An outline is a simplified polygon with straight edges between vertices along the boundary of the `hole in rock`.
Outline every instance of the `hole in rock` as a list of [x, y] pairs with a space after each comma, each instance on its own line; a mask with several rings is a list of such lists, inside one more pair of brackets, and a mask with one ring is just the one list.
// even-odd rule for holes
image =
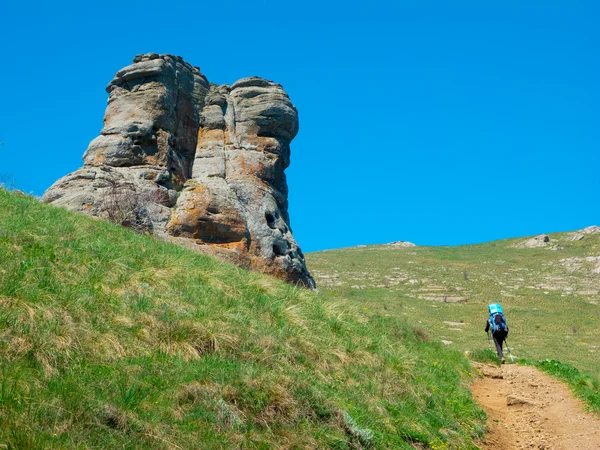
[[273, 246], [273, 251], [276, 257], [277, 256], [285, 256], [286, 253], [282, 245], [281, 244], [275, 243]]
[[265, 218], [267, 222], [267, 225], [272, 229], [276, 228], [275, 227], [275, 218], [273, 214], [269, 212], [266, 212], [265, 214]]

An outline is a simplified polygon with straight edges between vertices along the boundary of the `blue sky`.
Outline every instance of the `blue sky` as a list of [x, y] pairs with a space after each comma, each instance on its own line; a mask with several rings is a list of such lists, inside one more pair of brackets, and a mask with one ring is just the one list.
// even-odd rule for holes
[[149, 52], [177, 54], [202, 70], [214, 83], [231, 83], [244, 76], [259, 75], [282, 84], [300, 111], [300, 133], [292, 144], [292, 164], [288, 170], [291, 221], [296, 239], [306, 251], [407, 239], [421, 245], [453, 245], [547, 232], [575, 229], [600, 222], [600, 126], [600, 55], [600, 3], [593, 1], [481, 1], [297, 2], [107, 1], [73, 5], [61, 1], [35, 2], [4, 0], [0, 5], [1, 84], [0, 119], [0, 174], [18, 188], [39, 195], [59, 177], [81, 166], [83, 151], [100, 130], [107, 97], [104, 88], [118, 69], [129, 64], [135, 54]]

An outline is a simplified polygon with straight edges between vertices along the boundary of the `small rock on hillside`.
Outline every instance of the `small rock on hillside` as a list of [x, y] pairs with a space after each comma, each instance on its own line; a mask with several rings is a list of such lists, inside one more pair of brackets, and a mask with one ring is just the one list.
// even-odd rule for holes
[[549, 235], [543, 234], [521, 241], [514, 245], [515, 248], [535, 248], [546, 247], [550, 240]]

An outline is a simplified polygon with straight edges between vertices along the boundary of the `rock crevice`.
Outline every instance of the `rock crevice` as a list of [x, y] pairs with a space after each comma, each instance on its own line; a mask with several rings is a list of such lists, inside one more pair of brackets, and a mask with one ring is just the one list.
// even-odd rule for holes
[[84, 167], [58, 180], [44, 195], [43, 201], [95, 216], [106, 217], [122, 223], [135, 220], [139, 228], [229, 260], [246, 267], [265, 272], [294, 283], [315, 287], [314, 281], [306, 267], [303, 254], [292, 235], [287, 208], [287, 184], [284, 171], [290, 164], [290, 143], [298, 131], [298, 112], [280, 85], [258, 77], [244, 78], [229, 86], [211, 84], [202, 73], [179, 57], [152, 53], [136, 56], [132, 65], [119, 70], [108, 86], [109, 99], [100, 135], [91, 142], [84, 155]]

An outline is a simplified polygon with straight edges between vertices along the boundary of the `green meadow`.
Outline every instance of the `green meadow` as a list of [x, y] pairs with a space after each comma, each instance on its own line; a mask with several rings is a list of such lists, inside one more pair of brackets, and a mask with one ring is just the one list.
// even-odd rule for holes
[[281, 449], [318, 448], [350, 449], [363, 448], [474, 448], [484, 429], [485, 415], [472, 401], [468, 385], [473, 375], [468, 361], [458, 347], [442, 345], [437, 338], [442, 329], [428, 330], [428, 321], [419, 322], [404, 314], [409, 305], [406, 300], [396, 301], [387, 309], [383, 295], [367, 302], [352, 290], [318, 294], [222, 263], [211, 258], [114, 225], [38, 203], [34, 198], [0, 191], [0, 449], [67, 448], [214, 448]]
[[330, 297], [348, 300], [351, 305], [374, 313], [403, 318], [434, 342], [445, 342], [444, 346], [470, 355], [475, 359], [494, 359], [488, 349], [490, 344], [484, 331], [488, 304], [498, 302], [503, 305], [510, 329], [508, 344], [515, 361], [534, 364], [555, 375], [561, 372], [551, 368], [560, 366], [574, 376], [562, 378], [571, 380], [576, 390], [583, 385], [591, 389], [593, 394], [583, 396], [600, 411], [599, 386], [597, 376], [600, 372], [600, 234], [585, 234], [582, 240], [572, 240], [576, 233], [550, 233], [550, 242], [543, 248], [517, 248], [525, 239], [512, 239], [482, 244], [451, 247], [404, 247], [385, 245], [348, 248], [307, 254], [307, 260], [321, 290]]

